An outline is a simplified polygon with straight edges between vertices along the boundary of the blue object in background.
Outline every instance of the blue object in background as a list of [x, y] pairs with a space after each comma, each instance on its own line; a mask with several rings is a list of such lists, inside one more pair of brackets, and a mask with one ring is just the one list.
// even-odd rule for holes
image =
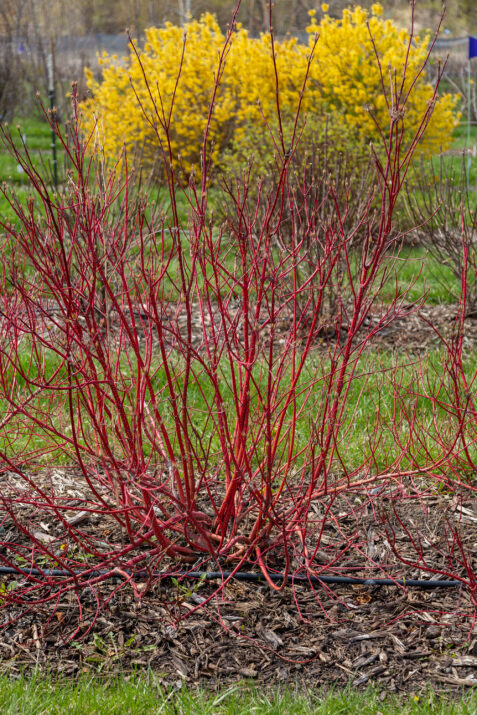
[[477, 57], [477, 37], [469, 36], [469, 49], [468, 56], [469, 60], [473, 58], [473, 57]]

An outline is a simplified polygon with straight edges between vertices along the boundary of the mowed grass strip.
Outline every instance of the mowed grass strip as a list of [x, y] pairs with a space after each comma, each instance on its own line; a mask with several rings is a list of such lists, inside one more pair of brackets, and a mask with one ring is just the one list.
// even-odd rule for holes
[[266, 688], [253, 684], [239, 683], [214, 692], [198, 688], [190, 688], [180, 683], [173, 687], [161, 685], [160, 676], [149, 673], [103, 681], [92, 675], [83, 675], [77, 680], [36, 675], [15, 678], [0, 676], [0, 706], [2, 715], [52, 715], [56, 714], [85, 715], [104, 713], [111, 715], [137, 714], [190, 715], [246, 715], [253, 714], [322, 715], [339, 715], [361, 713], [368, 715], [417, 715], [421, 713], [471, 715], [477, 711], [477, 695], [437, 695], [430, 689], [425, 693], [397, 697], [374, 688], [361, 691], [352, 688], [320, 690], [311, 688]]

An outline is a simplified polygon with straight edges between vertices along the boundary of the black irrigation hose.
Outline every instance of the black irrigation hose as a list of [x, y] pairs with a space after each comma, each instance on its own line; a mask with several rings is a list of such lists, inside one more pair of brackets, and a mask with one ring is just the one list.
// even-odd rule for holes
[[[316, 584], [333, 584], [379, 586], [399, 586], [423, 588], [454, 588], [465, 586], [464, 582], [457, 580], [430, 580], [408, 579], [368, 578], [337, 576], [290, 575], [288, 579], [291, 583]], [[201, 571], [179, 571], [177, 572], [154, 572], [151, 576], [162, 579], [171, 578], [183, 578], [200, 579], [209, 581], [216, 580], [223, 580], [231, 577], [239, 581], [267, 583], [262, 573], [247, 572], [217, 571], [213, 572]], [[29, 569], [25, 568], [4, 567], [0, 566], [0, 574], [20, 574], [39, 576], [59, 576], [64, 577], [74, 575], [80, 576], [84, 573], [80, 571], [70, 572], [66, 570], [54, 569], [48, 569], [42, 570], [34, 568]], [[90, 571], [89, 576], [93, 577], [110, 573], [110, 578], [121, 579], [121, 575], [110, 571]], [[277, 573], [270, 573], [269, 578], [275, 582], [282, 582], [285, 575]], [[136, 576], [146, 577], [151, 575], [146, 572], [137, 572]]]

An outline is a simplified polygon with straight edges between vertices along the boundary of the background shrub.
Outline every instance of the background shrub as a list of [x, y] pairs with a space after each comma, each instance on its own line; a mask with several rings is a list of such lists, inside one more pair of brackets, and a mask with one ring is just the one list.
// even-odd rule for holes
[[[396, 94], [405, 61], [414, 80], [402, 89], [410, 94], [406, 107], [404, 150], [414, 135], [428, 103], [433, 98], [433, 90], [424, 73], [416, 74], [426, 57], [429, 35], [416, 36], [406, 61], [408, 34], [389, 20], [381, 19], [381, 5], [374, 4], [370, 13], [360, 7], [345, 11], [339, 20], [325, 15], [319, 24], [311, 10], [308, 45], [290, 37], [274, 43], [278, 83], [272, 58], [272, 42], [268, 33], [254, 39], [240, 24], [236, 25], [216, 97], [208, 134], [210, 155], [216, 167], [229, 170], [254, 157], [257, 170], [265, 168], [277, 150], [287, 153], [294, 129], [294, 121], [303, 88], [301, 131], [305, 141], [323, 137], [326, 117], [337, 150], [380, 144], [377, 125], [384, 129], [389, 126], [389, 115], [393, 110], [385, 98]], [[226, 40], [214, 16], [205, 13], [200, 20], [191, 20], [182, 28], [167, 22], [164, 28], [147, 29], [144, 47], [119, 63], [116, 56], [104, 55], [101, 59], [103, 74], [99, 81], [89, 71], [87, 77], [91, 98], [83, 104], [85, 127], [95, 130], [98, 142], [109, 156], [116, 157], [125, 143], [129, 149], [142, 146], [145, 156], [152, 164], [158, 152], [156, 131], [157, 121], [149, 108], [150, 122], [146, 121], [142, 107], [151, 106], [142, 73], [147, 72], [154, 102], [165, 120], [171, 119], [170, 136], [173, 154], [186, 174], [200, 169], [200, 156], [217, 69], [219, 54]], [[457, 120], [455, 95], [446, 94], [438, 99], [420, 147], [424, 153], [447, 147]], [[314, 53], [305, 88], [304, 84], [310, 53]], [[388, 86], [384, 88], [376, 53], [379, 57], [384, 81]], [[165, 139], [163, 128], [159, 127], [159, 138]]]

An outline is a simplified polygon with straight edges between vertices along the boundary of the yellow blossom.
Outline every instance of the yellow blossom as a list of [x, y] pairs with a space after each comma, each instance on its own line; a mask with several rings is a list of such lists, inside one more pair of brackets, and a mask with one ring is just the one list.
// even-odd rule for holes
[[[164, 27], [147, 29], [143, 48], [120, 62], [107, 54], [101, 55], [102, 73], [100, 80], [87, 70], [86, 79], [91, 96], [83, 105], [84, 128], [94, 133], [93, 146], [103, 146], [106, 156], [117, 157], [125, 144], [128, 149], [140, 151], [144, 161], [152, 165], [168, 146], [162, 122], [153, 116], [155, 103], [160, 117], [170, 117], [170, 145], [176, 166], [187, 173], [199, 171], [201, 154], [218, 65], [218, 58], [226, 40], [214, 15], [206, 14], [198, 20], [189, 19], [183, 28], [167, 22]], [[320, 24], [311, 10], [307, 44], [291, 37], [274, 43], [284, 146], [289, 146], [311, 48], [318, 36], [301, 105], [303, 141], [314, 141], [326, 132], [338, 149], [344, 142], [377, 144], [378, 132], [375, 121], [386, 133], [390, 119], [388, 103], [394, 103], [396, 88], [401, 86], [409, 39], [408, 34], [391, 21], [380, 18], [382, 6], [377, 3], [371, 7], [371, 16], [360, 6], [345, 11], [339, 20], [325, 14]], [[258, 156], [264, 161], [272, 160], [279, 131], [276, 109], [276, 79], [268, 32], [254, 39], [240, 24], [234, 30], [210, 120], [208, 152], [216, 167], [230, 168], [234, 161], [239, 166]], [[455, 96], [444, 93], [438, 100], [420, 144], [422, 153], [446, 148], [458, 118]], [[422, 72], [411, 89], [404, 120], [404, 147], [417, 129], [434, 91]], [[410, 86], [426, 56], [429, 38], [424, 33], [414, 40], [409, 52], [404, 90]], [[388, 104], [383, 94], [380, 65], [383, 71]], [[148, 79], [153, 103], [143, 79], [143, 69]], [[328, 11], [328, 5], [322, 4], [323, 13]]]

